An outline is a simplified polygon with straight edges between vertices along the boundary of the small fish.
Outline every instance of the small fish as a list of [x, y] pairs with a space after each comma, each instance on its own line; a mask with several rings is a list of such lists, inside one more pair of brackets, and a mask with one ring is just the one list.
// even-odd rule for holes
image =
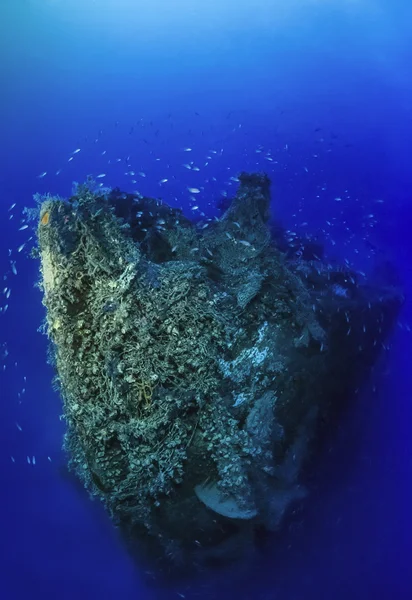
[[57, 177], [60, 173], [61, 173], [62, 169], [58, 169], [55, 174], [56, 174]]
[[47, 174], [47, 172], [44, 172], [40, 174], [36, 177], [40, 179], [45, 177]]
[[22, 225], [19, 229], [19, 231], [22, 231], [28, 228], [28, 226], [29, 225], [26, 224]]
[[13, 274], [17, 275], [17, 269], [14, 261], [11, 262], [11, 267]]
[[72, 153], [73, 155], [78, 154], [81, 150], [82, 149], [79, 148], [75, 149]]
[[188, 147], [186, 147], [182, 149], [184, 150], [182, 151], [188, 152], [192, 151], [192, 148]]
[[192, 169], [191, 165], [189, 164], [183, 164], [182, 166], [189, 170]]
[[71, 162], [73, 160], [73, 156], [71, 156], [68, 160], [68, 162]]
[[17, 248], [17, 252], [19, 252], [20, 253], [24, 248], [25, 247], [25, 243], [24, 243]]
[[11, 211], [16, 205], [16, 203], [13, 203], [9, 208], [8, 210]]
[[20, 432], [22, 431], [22, 427], [16, 422], [15, 424], [17, 428]]
[[199, 206], [195, 205], [197, 206], [194, 206], [190, 209], [193, 211], [195, 211], [199, 209]]
[[146, 174], [143, 172], [139, 172], [138, 174], [142, 177], [146, 177]]
[[163, 184], [167, 182], [169, 180], [166, 178], [162, 179], [159, 181], [159, 184]]
[[189, 192], [195, 194], [200, 193], [200, 189], [193, 187], [189, 187], [187, 188]]
[[247, 247], [252, 247], [252, 244], [246, 240], [240, 240], [237, 242]]
[[105, 173], [102, 173], [98, 175], [97, 174], [96, 179], [98, 179], [106, 177], [106, 174]]

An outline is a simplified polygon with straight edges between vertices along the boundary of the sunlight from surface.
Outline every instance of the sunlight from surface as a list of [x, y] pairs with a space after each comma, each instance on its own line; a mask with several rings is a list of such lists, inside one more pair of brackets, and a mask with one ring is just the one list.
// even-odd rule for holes
[[264, 27], [276, 27], [288, 24], [289, 19], [298, 20], [310, 11], [329, 10], [352, 14], [379, 13], [381, 4], [372, 0], [290, 0], [286, 3], [282, 0], [227, 0], [214, 0], [200, 2], [191, 0], [154, 0], [150, 2], [131, 0], [31, 0], [31, 5], [40, 11], [46, 11], [69, 22], [76, 22], [79, 27], [94, 27], [114, 29], [121, 28], [122, 33], [131, 29], [145, 34], [167, 32], [171, 35], [176, 27], [178, 32], [183, 32], [187, 28], [194, 28], [199, 31], [207, 31], [212, 32], [214, 28], [220, 29], [224, 26], [232, 26], [249, 28], [253, 26]]

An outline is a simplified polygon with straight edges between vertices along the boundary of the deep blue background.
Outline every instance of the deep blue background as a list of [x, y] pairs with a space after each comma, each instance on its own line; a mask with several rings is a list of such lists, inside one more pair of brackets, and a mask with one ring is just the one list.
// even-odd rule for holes
[[[0, 597], [9, 600], [179, 598], [177, 591], [189, 598], [246, 599], [408, 599], [412, 598], [411, 543], [412, 407], [411, 340], [412, 306], [411, 233], [412, 46], [410, 31], [412, 8], [409, 2], [358, 0], [267, 0], [153, 1], [109, 0], [2, 0], [0, 11], [0, 242], [1, 306], [10, 305], [0, 316], [0, 342], [7, 342], [9, 353], [0, 372], [0, 520], [1, 530]], [[132, 564], [102, 510], [67, 474], [60, 448], [64, 429], [59, 398], [51, 391], [52, 372], [46, 364], [46, 339], [36, 331], [44, 315], [40, 292], [33, 287], [38, 277], [38, 264], [17, 247], [31, 236], [30, 230], [19, 231], [23, 206], [33, 206], [34, 192], [69, 195], [73, 181], [83, 181], [87, 174], [107, 173], [103, 183], [161, 197], [191, 213], [188, 186], [202, 188], [196, 199], [200, 211], [212, 216], [223, 191], [231, 194], [237, 185], [231, 178], [243, 169], [266, 170], [273, 180], [273, 213], [294, 231], [315, 233], [323, 239], [330, 255], [344, 258], [368, 273], [374, 262], [367, 241], [395, 262], [404, 283], [406, 302], [399, 323], [352, 412], [346, 416], [315, 473], [310, 497], [271, 553], [239, 578], [230, 574], [162, 590], [145, 586], [143, 574]], [[8, 301], [2, 293], [3, 287], [12, 287]], [[36, 466], [27, 463], [26, 456], [36, 456]], [[10, 269], [10, 260], [16, 260], [17, 276]], [[199, 172], [181, 166], [192, 161]], [[76, 147], [82, 150], [68, 161]]]

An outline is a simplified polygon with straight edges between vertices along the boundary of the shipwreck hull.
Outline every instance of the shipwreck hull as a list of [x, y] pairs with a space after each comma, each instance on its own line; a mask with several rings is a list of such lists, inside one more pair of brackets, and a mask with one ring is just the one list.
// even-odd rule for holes
[[323, 429], [336, 421], [342, 409], [354, 395], [381, 352], [402, 304], [402, 293], [394, 283], [366, 281], [358, 274], [311, 253], [302, 240], [300, 252], [291, 253], [277, 228], [276, 239], [270, 229], [270, 182], [264, 174], [241, 174], [238, 193], [219, 220], [194, 225], [179, 212], [158, 201], [114, 191], [104, 195], [90, 185], [80, 186], [68, 201], [49, 197], [41, 204], [38, 237], [48, 336], [67, 423], [65, 443], [69, 464], [91, 494], [100, 498], [133, 552], [174, 569], [199, 568], [237, 559], [253, 548], [257, 532], [278, 530], [288, 510], [308, 493], [302, 485], [302, 471]]

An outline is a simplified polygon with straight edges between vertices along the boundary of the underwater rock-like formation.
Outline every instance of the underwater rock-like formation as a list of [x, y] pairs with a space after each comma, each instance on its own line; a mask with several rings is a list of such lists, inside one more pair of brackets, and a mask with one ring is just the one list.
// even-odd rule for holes
[[239, 191], [222, 217], [212, 223], [194, 225], [177, 210], [151, 199], [112, 191], [106, 195], [85, 184], [67, 201], [48, 197], [41, 205], [38, 236], [48, 333], [67, 425], [66, 446], [71, 466], [89, 491], [100, 498], [133, 550], [177, 566], [203, 566], [235, 558], [252, 546], [256, 530], [277, 530], [288, 507], [306, 494], [300, 482], [301, 471], [322, 424], [328, 423], [355, 390], [378, 355], [402, 302], [396, 287], [358, 283], [358, 275], [347, 268], [326, 264], [308, 248], [290, 257], [275, 242], [269, 228], [270, 181], [264, 174], [241, 174]]

